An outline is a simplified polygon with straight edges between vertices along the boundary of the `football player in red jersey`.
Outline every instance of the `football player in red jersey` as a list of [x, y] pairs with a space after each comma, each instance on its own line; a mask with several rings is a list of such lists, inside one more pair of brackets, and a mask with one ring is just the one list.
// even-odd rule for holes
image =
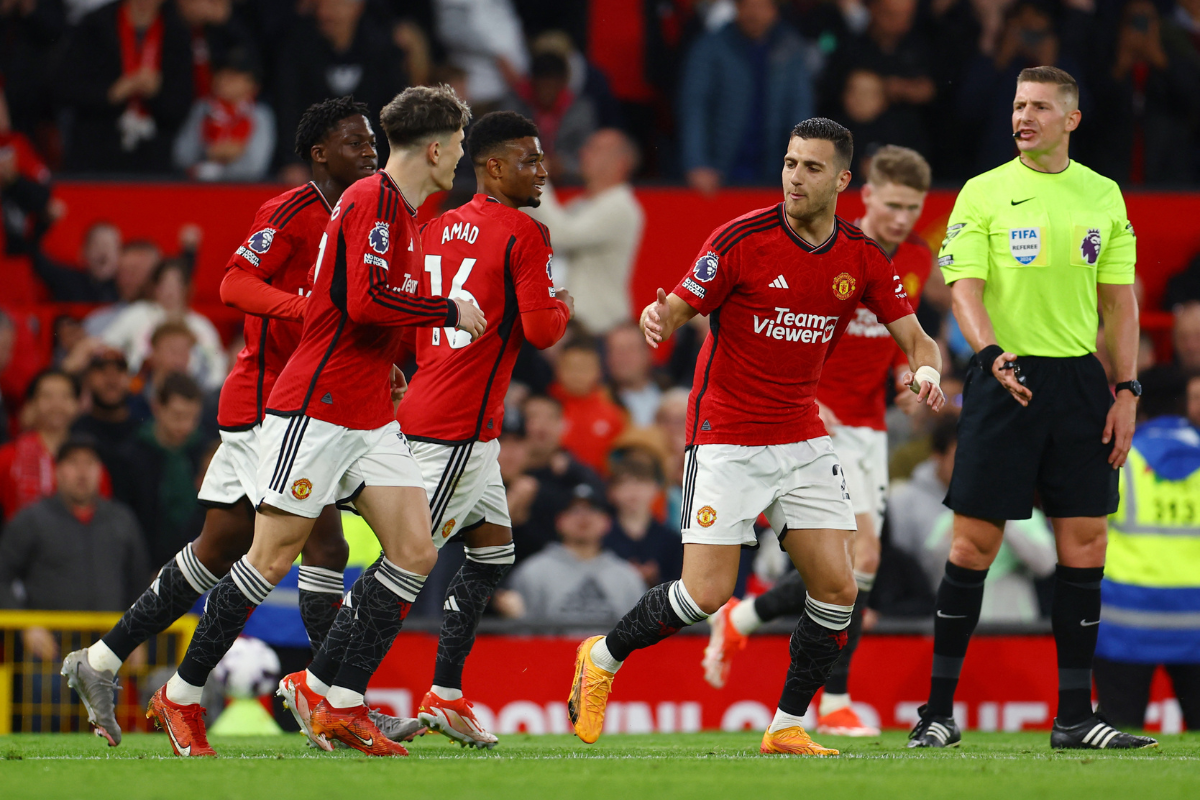
[[777, 712], [761, 743], [763, 753], [833, 755], [838, 752], [812, 742], [799, 723], [813, 695], [825, 683], [845, 644], [857, 590], [853, 573], [854, 514], [839, 461], [817, 411], [816, 391], [824, 363], [862, 301], [888, 329], [916, 371], [902, 381], [935, 410], [942, 407], [939, 346], [920, 328], [886, 253], [857, 228], [836, 217], [836, 197], [849, 183], [853, 147], [850, 131], [829, 120], [814, 117], [794, 127], [782, 167], [784, 202], [721, 226], [707, 239], [693, 268], [668, 296], [662, 289], [640, 317], [646, 339], [655, 347], [698, 312], [709, 316], [711, 328], [699, 356], [687, 417], [688, 449], [681, 520], [684, 560], [682, 579], [652, 588], [608, 634], [587, 639], [580, 646], [567, 709], [576, 733], [585, 743], [598, 740], [615, 674], [628, 656], [712, 615], [731, 597], [743, 544], [757, 544], [753, 523], [764, 512], [806, 584], [805, 610], [791, 639], [791, 661]]
[[[552, 283], [552, 252], [546, 227], [517, 209], [537, 206], [546, 177], [538, 131], [533, 122], [511, 111], [487, 114], [473, 124], [466, 146], [475, 168], [478, 190], [472, 201], [422, 226], [424, 293], [476, 303], [493, 323], [477, 342], [451, 328], [411, 329], [418, 368], [397, 415], [423, 476], [431, 507], [433, 543], [439, 549], [457, 533], [463, 536], [467, 560], [448, 586], [432, 688], [419, 703], [420, 722], [468, 747], [493, 748], [498, 739], [481, 725], [462, 693], [462, 669], [474, 642], [476, 627], [490, 596], [515, 561], [512, 532], [498, 458], [505, 398], [518, 351], [525, 340], [542, 350], [559, 341], [573, 312], [573, 298]], [[284, 678], [308, 685], [332, 682], [343, 656], [345, 632], [337, 625], [307, 671]]]
[[469, 303], [417, 295], [422, 256], [415, 209], [433, 192], [450, 188], [470, 112], [448, 86], [408, 88], [382, 109], [380, 121], [392, 151], [383, 170], [350, 186], [339, 199], [320, 243], [300, 341], [267, 399], [257, 480], [254, 542], [249, 551], [211, 591], [203, 615], [177, 673], [152, 698], [149, 711], [168, 732], [177, 755], [210, 755], [198, 702], [205, 679], [244, 627], [246, 619], [281, 579], [300, 552], [324, 506], [334, 502], [361, 512], [379, 539], [384, 553], [377, 572], [366, 577], [353, 609], [343, 606], [337, 618], [351, 633], [338, 676], [310, 717], [314, 739], [328, 750], [335, 739], [370, 755], [406, 755], [404, 747], [387, 739], [370, 719], [362, 698], [369, 680], [390, 645], [435, 561], [424, 481], [395, 420], [391, 379], [402, 326], [433, 326], [463, 329], [474, 340], [487, 327], [481, 311]]
[[[847, 685], [851, 659], [861, 634], [863, 613], [877, 572], [880, 554], [879, 539], [887, 485], [886, 386], [895, 365], [898, 378], [908, 364], [886, 329], [861, 302], [837, 346], [825, 362], [817, 392], [818, 407], [841, 463], [856, 520], [854, 575], [859, 590], [845, 648], [827, 682], [820, 702], [817, 732], [831, 735], [876, 736], [880, 730], [863, 722], [851, 706]], [[933, 256], [925, 242], [913, 232], [931, 182], [930, 166], [919, 153], [904, 147], [884, 146], [874, 155], [862, 193], [866, 212], [857, 225], [886, 251], [913, 305], [931, 274], [937, 279], [941, 273], [932, 270]], [[805, 588], [799, 574], [791, 571], [761, 596], [740, 602], [734, 597], [710, 619], [711, 632], [703, 663], [706, 680], [718, 689], [725, 684], [734, 655], [746, 645], [746, 637], [768, 620], [803, 613]], [[897, 402], [914, 397], [906, 391]]]
[[[299, 340], [311, 265], [333, 205], [351, 184], [376, 172], [375, 136], [365, 115], [368, 108], [347, 96], [312, 105], [301, 118], [296, 135], [296, 152], [312, 166], [313, 180], [268, 200], [259, 208], [247, 238], [230, 259], [220, 291], [227, 304], [246, 313], [244, 336], [246, 344], [221, 390], [218, 415], [222, 441], [206, 472], [198, 498], [207, 508], [202, 534], [162, 567], [152, 584], [99, 643], [67, 655], [62, 672], [83, 700], [97, 733], [116, 746], [122, 736], [113, 712], [116, 670], [138, 645], [165, 629], [186, 612], [249, 550], [253, 538], [255, 482], [265, 399]], [[319, 516], [313, 535], [303, 551], [300, 584], [300, 611], [315, 651], [333, 622], [343, 592], [342, 575], [348, 554], [336, 509], [330, 506]]]

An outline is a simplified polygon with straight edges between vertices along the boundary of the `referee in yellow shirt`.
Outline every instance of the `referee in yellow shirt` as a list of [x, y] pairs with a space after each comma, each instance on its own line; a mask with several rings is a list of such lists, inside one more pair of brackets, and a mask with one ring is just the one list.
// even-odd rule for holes
[[[930, 696], [908, 741], [909, 747], [946, 747], [962, 738], [953, 716], [953, 699], [968, 643], [979, 617], [985, 578], [1002, 542], [1004, 520], [1030, 518], [1036, 494], [1054, 529], [1059, 557], [1051, 618], [1057, 647], [1059, 703], [1050, 743], [1053, 748], [1138, 748], [1156, 745], [1153, 739], [1121, 733], [1092, 711], [1091, 667], [1097, 639], [1108, 514], [1118, 509], [1118, 471], [1130, 448], [1140, 387], [1135, 379], [1139, 315], [1134, 294], [1135, 239], [1118, 185], [1068, 158], [1070, 133], [1080, 125], [1077, 81], [1059, 68], [1038, 66], [1019, 73], [1011, 124], [1019, 157], [966, 183], [957, 199], [938, 261], [952, 292], [955, 317], [976, 354], [967, 375], [953, 476], [945, 502], [954, 512], [953, 543], [938, 594]], [[1118, 379], [1115, 401], [1096, 351], [1099, 303], [1104, 319], [1105, 343]]]

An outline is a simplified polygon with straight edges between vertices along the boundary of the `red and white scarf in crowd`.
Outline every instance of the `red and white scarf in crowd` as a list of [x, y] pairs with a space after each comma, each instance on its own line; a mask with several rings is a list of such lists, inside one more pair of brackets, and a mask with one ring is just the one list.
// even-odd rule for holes
[[[135, 74], [143, 70], [160, 71], [164, 29], [161, 12], [143, 33], [140, 39], [131, 19], [127, 4], [122, 4], [117, 13], [117, 27], [121, 53], [123, 77]], [[139, 143], [156, 135], [156, 126], [153, 118], [148, 112], [141, 97], [135, 95], [129, 98], [125, 110], [118, 122], [123, 150], [130, 151], [136, 149]]]
[[251, 101], [231, 102], [211, 97], [206, 100], [206, 111], [202, 125], [202, 141], [206, 146], [221, 142], [233, 141], [243, 144], [247, 142], [253, 131], [255, 102]]

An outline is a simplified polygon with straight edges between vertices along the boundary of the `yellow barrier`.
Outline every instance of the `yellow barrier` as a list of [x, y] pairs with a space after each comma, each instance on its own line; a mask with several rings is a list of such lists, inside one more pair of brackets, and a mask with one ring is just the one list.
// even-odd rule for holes
[[[120, 619], [121, 613], [98, 612], [0, 611], [0, 734], [15, 732], [85, 731], [89, 729], [86, 711], [60, 674], [62, 657], [68, 653], [94, 643]], [[118, 674], [121, 690], [117, 696], [117, 719], [123, 730], [149, 730], [148, 723], [144, 718], [147, 688], [165, 680], [181, 659], [194, 632], [199, 618], [186, 614], [165, 631], [144, 644], [127, 661]], [[25, 643], [28, 631], [42, 628], [52, 634], [57, 652], [54, 658], [45, 660], [30, 652]]]

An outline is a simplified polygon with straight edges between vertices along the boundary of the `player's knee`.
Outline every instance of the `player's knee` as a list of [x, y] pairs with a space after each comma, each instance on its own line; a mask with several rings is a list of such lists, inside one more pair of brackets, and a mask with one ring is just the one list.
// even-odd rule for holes
[[852, 571], [844, 575], [826, 575], [819, 580], [815, 580], [807, 588], [808, 595], [818, 601], [835, 605], [852, 606], [856, 599], [858, 592], [857, 582]]
[[339, 572], [344, 570], [349, 558], [349, 546], [345, 539], [340, 536], [319, 539], [312, 537], [306, 544], [302, 553], [304, 565], [324, 568]]
[[432, 540], [427, 537], [422, 541], [405, 542], [389, 549], [390, 552], [385, 552], [388, 560], [405, 570], [427, 576], [432, 570], [437, 560], [437, 549], [432, 545]]
[[872, 575], [877, 574], [880, 563], [880, 551], [877, 545], [876, 547], [869, 547], [859, 548], [856, 554], [854, 569], [861, 573]]
[[702, 583], [695, 587], [684, 584], [688, 594], [701, 611], [710, 616], [720, 609], [732, 597], [732, 589], [712, 583]]

